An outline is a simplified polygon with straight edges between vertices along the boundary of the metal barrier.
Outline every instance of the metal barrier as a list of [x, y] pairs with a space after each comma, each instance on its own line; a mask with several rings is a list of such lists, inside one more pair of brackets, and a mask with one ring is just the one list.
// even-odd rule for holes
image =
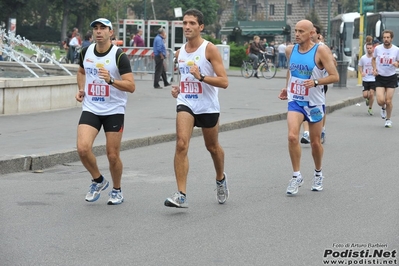
[[[132, 71], [136, 76], [140, 76], [142, 79], [145, 74], [150, 74], [154, 75], [155, 71], [155, 62], [154, 58], [153, 47], [121, 47], [121, 48], [129, 58], [131, 65]], [[174, 66], [174, 53], [172, 49], [168, 48], [166, 51], [166, 58], [164, 62], [166, 74], [168, 78], [168, 82], [174, 81], [174, 76], [177, 75], [176, 70]]]

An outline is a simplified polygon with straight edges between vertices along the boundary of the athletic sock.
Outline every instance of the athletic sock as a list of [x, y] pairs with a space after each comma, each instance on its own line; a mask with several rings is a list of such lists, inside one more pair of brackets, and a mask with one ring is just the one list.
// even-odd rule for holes
[[98, 183], [102, 183], [104, 179], [104, 178], [101, 174], [100, 177], [96, 178], [98, 179], [93, 179], [94, 182]]
[[293, 177], [296, 178], [300, 178], [301, 180], [302, 177], [300, 171], [296, 171], [298, 172], [293, 172]]
[[318, 176], [322, 176], [322, 169], [318, 170], [315, 169], [315, 175]]

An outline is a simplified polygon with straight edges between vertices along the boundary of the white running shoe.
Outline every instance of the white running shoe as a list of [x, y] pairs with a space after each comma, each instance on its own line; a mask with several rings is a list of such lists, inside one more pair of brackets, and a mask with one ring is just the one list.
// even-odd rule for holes
[[228, 198], [229, 196], [229, 190], [227, 186], [227, 176], [225, 172], [224, 175], [224, 182], [216, 181], [217, 199], [219, 203], [220, 204], [224, 204]]
[[381, 117], [382, 119], [386, 119], [386, 110], [382, 108], [381, 109]]
[[303, 144], [308, 144], [310, 143], [310, 139], [309, 134], [308, 132], [304, 132], [300, 142]]
[[170, 197], [165, 200], [164, 205], [168, 207], [184, 208], [188, 208], [188, 204], [187, 201], [186, 196], [185, 196], [179, 192], [176, 192]]
[[311, 190], [314, 191], [322, 191], [323, 189], [323, 178], [325, 177], [321, 176], [314, 175], [313, 182]]
[[289, 195], [293, 195], [298, 193], [300, 185], [301, 187], [303, 183], [303, 178], [301, 178], [293, 177], [290, 181], [288, 186], [287, 189], [286, 193]]
[[102, 183], [98, 183], [93, 181], [87, 194], [85, 198], [85, 200], [89, 202], [93, 202], [99, 199], [101, 191], [105, 190], [109, 185], [109, 182], [104, 178]]
[[392, 126], [392, 121], [389, 119], [388, 118], [385, 122], [385, 127], [387, 128], [391, 128]]
[[124, 199], [123, 197], [123, 193], [119, 190], [111, 189], [113, 190], [109, 193], [109, 197], [110, 196], [107, 204], [110, 205], [117, 205], [123, 203]]

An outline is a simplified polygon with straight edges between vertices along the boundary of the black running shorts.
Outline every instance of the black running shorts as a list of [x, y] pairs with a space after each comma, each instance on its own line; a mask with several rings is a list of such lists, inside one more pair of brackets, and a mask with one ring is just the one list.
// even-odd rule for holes
[[118, 114], [103, 116], [96, 115], [92, 113], [87, 111], [83, 111], [80, 118], [79, 122], [79, 126], [81, 124], [86, 124], [91, 126], [95, 128], [100, 132], [101, 126], [103, 126], [105, 132], [123, 132], [124, 122], [124, 114]]
[[179, 112], [184, 111], [190, 113], [194, 118], [194, 126], [202, 128], [213, 128], [217, 123], [219, 119], [219, 113], [199, 114], [194, 114], [190, 108], [184, 105], [178, 105], [176, 109], [178, 113]]
[[376, 87], [392, 88], [396, 88], [398, 85], [398, 79], [396, 74], [395, 74], [391, 76], [385, 76], [377, 75], [375, 79], [376, 81], [375, 83]]

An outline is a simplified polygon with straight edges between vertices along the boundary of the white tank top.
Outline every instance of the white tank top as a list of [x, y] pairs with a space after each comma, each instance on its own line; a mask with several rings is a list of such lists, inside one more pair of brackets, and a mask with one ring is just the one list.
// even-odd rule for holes
[[195, 52], [187, 53], [185, 49], [186, 43], [181, 47], [178, 58], [179, 68], [181, 75], [180, 88], [180, 92], [177, 99], [177, 105], [184, 105], [190, 108], [194, 114], [215, 113], [220, 113], [220, 107], [218, 99], [218, 88], [197, 80], [190, 72], [190, 68], [194, 63], [199, 66], [200, 72], [206, 76], [216, 76], [211, 63], [206, 58], [206, 48], [208, 44], [208, 41], [204, 40], [200, 47]]
[[119, 47], [113, 46], [107, 54], [102, 54], [101, 56], [97, 56], [94, 52], [95, 44], [91, 44], [88, 48], [84, 58], [84, 62], [83, 63], [86, 75], [85, 92], [85, 96], [83, 101], [82, 110], [90, 112], [97, 115], [101, 115], [124, 114], [127, 101], [127, 93], [119, 90], [112, 86], [107, 84], [105, 80], [99, 78], [99, 68], [102, 66], [109, 71], [111, 76], [116, 80], [120, 80], [121, 78], [116, 62], [116, 53]]

